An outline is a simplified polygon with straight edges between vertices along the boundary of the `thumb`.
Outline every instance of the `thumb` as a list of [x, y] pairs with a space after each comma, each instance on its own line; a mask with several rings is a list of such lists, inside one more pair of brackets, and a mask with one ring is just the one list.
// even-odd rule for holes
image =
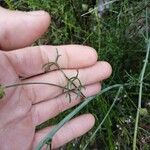
[[13, 11], [5, 9], [1, 7], [0, 8], [0, 49], [7, 50], [22, 48], [30, 45], [40, 37], [47, 29], [50, 23], [50, 17], [48, 13], [44, 11], [35, 11], [29, 12]]

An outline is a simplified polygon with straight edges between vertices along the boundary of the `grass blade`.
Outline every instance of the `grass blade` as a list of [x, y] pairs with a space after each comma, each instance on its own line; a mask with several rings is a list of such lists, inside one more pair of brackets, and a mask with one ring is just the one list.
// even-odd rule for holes
[[113, 102], [107, 113], [97, 128], [92, 135], [87, 143], [84, 147], [83, 150], [87, 150], [86, 149], [90, 142], [95, 136], [96, 134], [101, 128], [103, 124], [107, 118], [115, 104], [118, 99], [119, 96], [121, 92], [123, 87], [120, 87]]
[[48, 133], [47, 136], [40, 141], [36, 149], [37, 150], [41, 150], [44, 145], [51, 140], [57, 131], [67, 122], [74, 116], [84, 107], [97, 96], [98, 96], [114, 88], [121, 87], [122, 87], [122, 84], [117, 84], [112, 86], [111, 86], [102, 90], [100, 93], [95, 96], [90, 97], [85, 99], [85, 101], [81, 104], [68, 115], [55, 127], [51, 130], [52, 131]]

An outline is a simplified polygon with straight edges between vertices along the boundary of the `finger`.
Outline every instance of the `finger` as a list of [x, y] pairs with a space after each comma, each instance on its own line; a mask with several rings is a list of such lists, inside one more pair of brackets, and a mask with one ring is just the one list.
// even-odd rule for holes
[[57, 51], [58, 49], [58, 54], [61, 55], [58, 60], [58, 63], [61, 68], [80, 68], [95, 64], [97, 60], [97, 54], [95, 50], [93, 48], [85, 46], [75, 45], [66, 45], [64, 46], [41, 46], [26, 48], [20, 50], [12, 51], [8, 53], [6, 53], [9, 59], [16, 70], [17, 74], [20, 76], [26, 77], [30, 77], [44, 72], [43, 65], [49, 62], [55, 62], [57, 55]]
[[[63, 94], [60, 96], [59, 96], [56, 98], [40, 103], [37, 104], [32, 107], [32, 111], [33, 121], [36, 126], [47, 120], [52, 118], [56, 116], [60, 113], [80, 103], [81, 102], [81, 98], [77, 97], [77, 95], [73, 93], [71, 93], [71, 102], [69, 102], [69, 99], [65, 96], [67, 95]], [[85, 91], [84, 89], [82, 90], [84, 95], [87, 97], [95, 95], [99, 92], [101, 87], [99, 83], [95, 83], [97, 84], [90, 85], [85, 88]]]
[[[78, 79], [80, 80], [83, 85], [87, 85], [91, 84], [96, 83], [105, 79], [109, 77], [111, 73], [111, 66], [106, 62], [99, 62], [94, 65], [90, 67], [86, 68], [79, 69]], [[48, 100], [62, 94], [63, 90], [64, 89], [55, 86], [45, 85], [35, 85], [31, 84], [33, 85], [28, 85], [23, 87], [25, 92], [27, 93], [28, 97], [32, 102], [34, 104], [43, 101]], [[34, 82], [38, 82], [38, 81], [46, 83], [50, 83], [58, 85], [64, 87], [66, 86], [67, 82], [66, 78], [64, 76], [61, 71], [54, 71], [52, 72], [31, 78], [24, 81], [25, 83]], [[76, 76], [77, 72], [78, 71], [71, 69], [73, 70], [64, 70], [64, 72], [68, 78], [70, 78]], [[77, 85], [75, 86], [79, 86], [79, 82], [77, 80], [74, 83]]]
[[[95, 122], [93, 115], [89, 114], [85, 114], [83, 115], [82, 115], [73, 119], [64, 125], [54, 136], [52, 140], [52, 149], [54, 149], [58, 148], [63, 145], [80, 136], [84, 134], [90, 130], [93, 126]], [[53, 127], [51, 127], [42, 130], [36, 133], [33, 145], [33, 149], [35, 149], [38, 144], [47, 134], [52, 128]]]
[[50, 18], [49, 14], [44, 11], [23, 12], [19, 11], [15, 11], [7, 10], [1, 7], [0, 8], [0, 28], [1, 26], [0, 35], [0, 49], [7, 50], [15, 49], [20, 48], [31, 45], [34, 41], [35, 41], [46, 31], [48, 27], [50, 22]]

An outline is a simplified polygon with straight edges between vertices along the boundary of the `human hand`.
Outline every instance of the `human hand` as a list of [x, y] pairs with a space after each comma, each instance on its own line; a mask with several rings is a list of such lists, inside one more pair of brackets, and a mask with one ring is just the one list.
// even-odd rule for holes
[[[0, 60], [0, 82], [3, 86], [18, 83], [35, 82], [39, 81], [52, 83], [63, 86], [66, 84], [66, 80], [59, 69], [45, 74], [41, 67], [48, 62], [52, 62], [55, 61], [56, 55], [56, 47], [61, 56], [58, 61], [59, 66], [64, 69], [65, 74], [69, 77], [76, 75], [76, 70], [79, 69], [79, 75], [78, 77], [86, 88], [83, 92], [85, 96], [92, 96], [99, 92], [101, 86], [99, 82], [109, 77], [111, 73], [111, 66], [106, 62], [97, 62], [97, 54], [95, 50], [89, 47], [76, 45], [52, 46], [35, 46], [28, 47], [46, 31], [50, 22], [50, 17], [45, 11], [31, 12], [23, 12], [6, 10], [0, 7]], [[8, 150], [12, 149], [17, 150], [24, 150], [35, 149], [38, 143], [47, 133], [53, 126], [50, 127], [37, 132], [35, 132], [35, 127], [43, 122], [56, 116], [62, 112], [78, 104], [81, 100], [80, 98], [76, 99], [76, 95], [72, 92], [71, 95], [72, 99], [70, 103], [63, 93], [61, 88], [45, 85], [28, 85], [26, 86], [22, 86], [6, 89], [6, 94], [3, 99], [0, 100], [0, 149], [4, 150]], [[72, 120], [66, 124], [57, 132], [52, 141], [52, 149], [57, 148], [77, 137], [81, 136], [93, 127], [94, 123], [94, 117], [90, 114], [84, 114]]]

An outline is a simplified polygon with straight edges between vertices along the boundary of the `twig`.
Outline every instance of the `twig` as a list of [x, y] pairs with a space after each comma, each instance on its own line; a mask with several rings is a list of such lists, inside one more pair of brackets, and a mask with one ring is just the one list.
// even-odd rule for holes
[[72, 92], [78, 96], [79, 97], [80, 95], [82, 99], [83, 97], [79, 94], [78, 90], [79, 92], [79, 88], [75, 89], [69, 89], [66, 87], [58, 85], [52, 83], [42, 82], [27, 82], [23, 83], [16, 83], [9, 85], [4, 85], [6, 86], [0, 85], [0, 99], [2, 99], [5, 95], [5, 89], [16, 87], [20, 86], [29, 85], [46, 85], [58, 87], [62, 89], [63, 89], [64, 93], [63, 91], [63, 94], [67, 94], [71, 92]]

